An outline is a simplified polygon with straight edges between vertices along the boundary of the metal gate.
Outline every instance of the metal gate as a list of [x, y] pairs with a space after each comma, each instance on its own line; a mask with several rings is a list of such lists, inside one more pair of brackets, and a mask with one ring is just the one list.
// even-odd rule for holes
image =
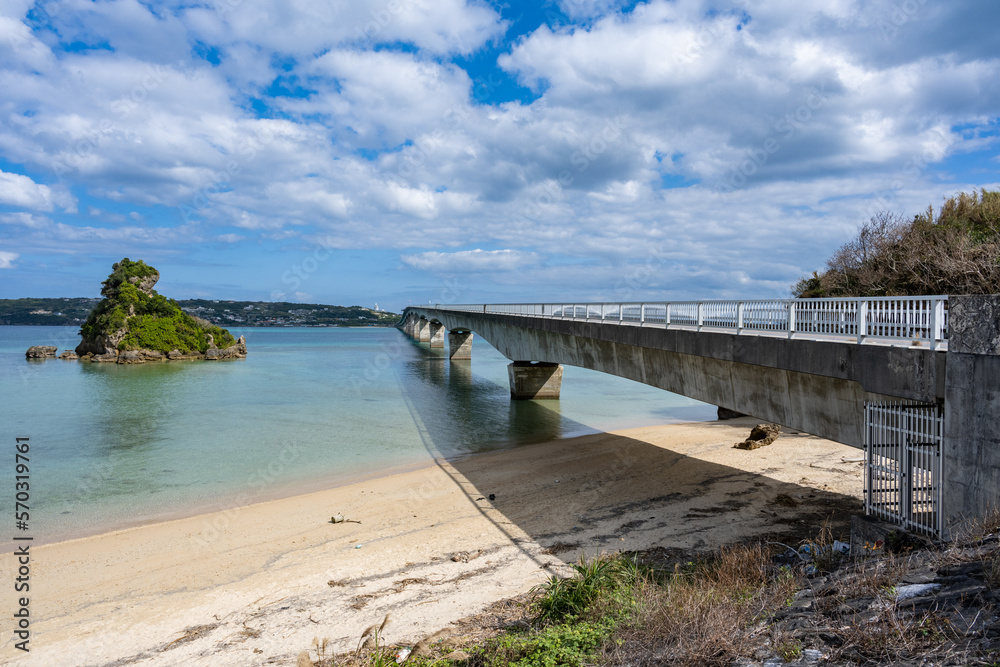
[[864, 493], [866, 514], [901, 525], [904, 529], [940, 538], [942, 529], [941, 502], [941, 448], [943, 429], [943, 417], [940, 405], [901, 402], [865, 402], [865, 486]]

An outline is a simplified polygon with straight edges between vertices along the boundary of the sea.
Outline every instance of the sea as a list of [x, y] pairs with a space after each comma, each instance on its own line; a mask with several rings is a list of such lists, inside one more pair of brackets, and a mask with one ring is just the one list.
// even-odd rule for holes
[[[352, 481], [417, 467], [434, 459], [459, 457], [602, 431], [659, 424], [715, 419], [715, 407], [619, 377], [565, 366], [560, 400], [511, 401], [505, 357], [481, 338], [475, 337], [471, 362], [449, 362], [445, 350], [429, 348], [393, 328], [230, 328], [235, 336], [246, 335], [248, 358], [217, 362], [175, 362], [122, 365], [53, 359], [25, 360], [25, 352], [31, 345], [56, 345], [61, 353], [79, 343], [78, 327], [0, 326], [0, 497], [9, 510], [14, 508], [17, 438], [27, 443], [28, 528], [37, 545], [342, 485]], [[13, 510], [4, 519], [9, 533], [16, 533]]]

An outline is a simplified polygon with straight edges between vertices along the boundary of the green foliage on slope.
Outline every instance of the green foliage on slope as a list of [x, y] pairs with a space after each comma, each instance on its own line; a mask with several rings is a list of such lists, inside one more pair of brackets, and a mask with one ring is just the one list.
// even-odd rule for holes
[[205, 352], [210, 345], [210, 335], [218, 347], [223, 348], [236, 344], [234, 337], [226, 330], [195, 318], [181, 310], [177, 302], [157, 293], [152, 288], [159, 276], [158, 271], [141, 260], [134, 262], [126, 258], [113, 266], [113, 271], [102, 284], [101, 294], [105, 297], [91, 312], [79, 331], [85, 340], [96, 340], [99, 336], [112, 337], [124, 330], [124, 336], [117, 345], [118, 351], [147, 349], [166, 353], [172, 350]]
[[896, 214], [885, 212], [875, 215], [861, 227], [856, 237], [836, 251], [827, 262], [826, 270], [798, 282], [791, 290], [794, 297], [884, 296], [950, 294], [1000, 294], [1000, 192], [983, 190], [979, 192], [962, 193], [947, 200], [936, 215], [932, 207], [910, 220]]

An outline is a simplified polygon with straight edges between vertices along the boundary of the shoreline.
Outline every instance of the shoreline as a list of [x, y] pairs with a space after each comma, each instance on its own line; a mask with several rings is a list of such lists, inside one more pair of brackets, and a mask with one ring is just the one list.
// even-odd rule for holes
[[[239, 502], [247, 493], [242, 493], [226, 496], [227, 501], [201, 501], [170, 509], [141, 519], [117, 521], [94, 527], [81, 529], [79, 533], [67, 532], [54, 533], [52, 539], [35, 537], [34, 544], [38, 546], [55, 546], [88, 539], [97, 539], [130, 531], [182, 521], [209, 517], [219, 514], [225, 514], [262, 504], [329, 491], [382, 478], [416, 471], [437, 465], [438, 458], [388, 466], [384, 470], [353, 473], [333, 479], [314, 478], [303, 482], [288, 482], [277, 486], [267, 492], [255, 496], [247, 502]], [[3, 550], [12, 550], [16, 543], [11, 541], [2, 545]], [[479, 454], [470, 454], [457, 457], [474, 456]]]
[[[583, 553], [663, 547], [671, 550], [708, 551], [728, 542], [810, 529], [829, 512], [859, 507], [861, 468], [842, 461], [858, 451], [804, 434], [785, 433], [773, 445], [751, 452], [731, 449], [757, 420], [744, 418], [725, 422], [696, 422], [601, 433], [430, 462], [411, 470], [275, 500], [44, 545], [32, 549], [32, 652], [27, 660], [6, 641], [0, 660], [22, 665], [125, 664], [190, 665], [294, 664], [297, 654], [309, 648], [313, 637], [329, 637], [336, 650], [351, 649], [364, 628], [392, 612], [388, 641], [414, 641], [498, 600], [519, 594], [563, 571]], [[352, 522], [332, 524], [329, 517], [339, 513]], [[13, 563], [8, 552], [1, 563], [9, 573]], [[790, 498], [790, 507], [773, 501], [776, 497]]]
[[[33, 543], [38, 546], [46, 546], [121, 533], [125, 531], [190, 519], [228, 513], [259, 504], [327, 491], [436, 466], [444, 462], [455, 462], [474, 457], [510, 451], [551, 442], [558, 442], [624, 430], [603, 431], [592, 427], [568, 432], [555, 439], [532, 442], [512, 442], [502, 441], [487, 444], [491, 448], [481, 451], [442, 456], [423, 457], [414, 461], [389, 465], [384, 468], [351, 472], [335, 476], [325, 474], [298, 481], [286, 481], [272, 485], [267, 491], [251, 494], [245, 491], [225, 493], [215, 500], [200, 499], [178, 506], [174, 506], [138, 519], [121, 518], [74, 530], [55, 530], [48, 536], [34, 536]], [[627, 429], [686, 424], [702, 424], [714, 421], [686, 421], [678, 420], [654, 424], [645, 424]], [[0, 544], [1, 551], [12, 551], [18, 543], [8, 540]]]

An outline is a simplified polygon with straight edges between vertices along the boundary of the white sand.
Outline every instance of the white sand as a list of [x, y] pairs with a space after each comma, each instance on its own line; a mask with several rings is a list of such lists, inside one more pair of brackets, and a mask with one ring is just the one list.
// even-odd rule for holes
[[[32, 549], [30, 654], [14, 649], [13, 620], [3, 622], [0, 661], [17, 665], [294, 665], [299, 652], [310, 648], [313, 637], [328, 637], [337, 650], [353, 649], [363, 629], [392, 612], [388, 642], [414, 641], [496, 601], [526, 591], [586, 553], [658, 546], [702, 550], [756, 536], [789, 530], [802, 515], [818, 529], [818, 517], [836, 508], [860, 511], [861, 469], [858, 450], [803, 434], [784, 434], [773, 445], [751, 452], [731, 448], [748, 434], [754, 421], [746, 418], [727, 422], [662, 426], [586, 436], [477, 456], [319, 492]], [[3, 612], [7, 619], [16, 610], [12, 586], [4, 585]], [[16, 565], [8, 552], [2, 562], [4, 580], [12, 582]], [[801, 505], [793, 509], [771, 504], [783, 492]], [[580, 545], [549, 556], [541, 552], [556, 543]], [[330, 524], [329, 517], [338, 513], [362, 523]], [[472, 559], [451, 560], [456, 552], [472, 552]], [[478, 500], [493, 493], [496, 501]]]

